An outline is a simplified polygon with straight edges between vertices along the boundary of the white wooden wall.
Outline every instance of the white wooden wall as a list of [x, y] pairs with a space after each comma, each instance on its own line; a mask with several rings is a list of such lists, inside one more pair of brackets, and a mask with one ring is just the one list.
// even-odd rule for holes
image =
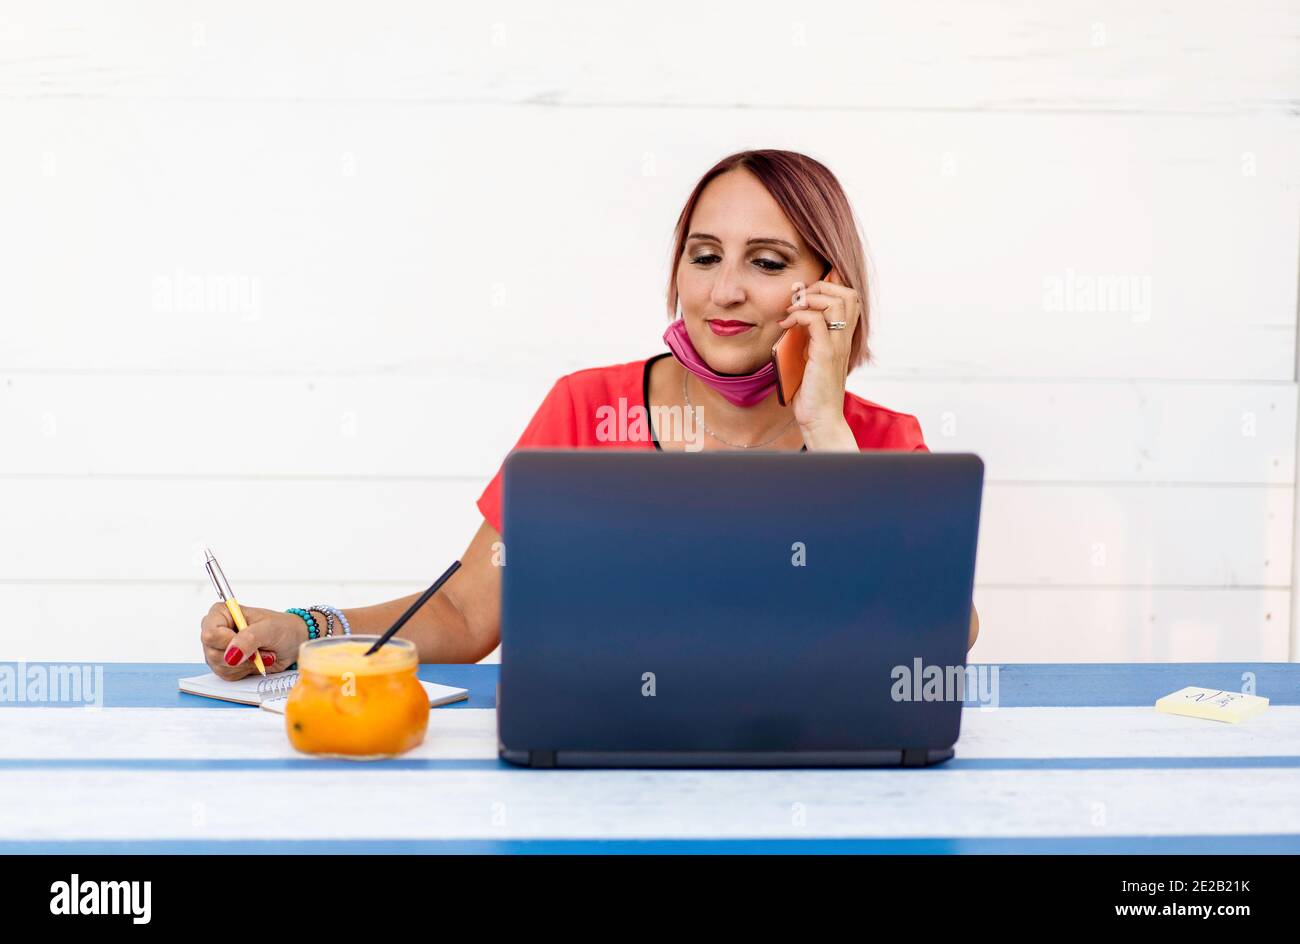
[[[1194, 3], [746, 3], [430, 5], [409, 0], [344, 4], [221, 2], [111, 4], [7, 0], [0, 20], [0, 660], [195, 660], [198, 620], [213, 598], [197, 549], [211, 543], [248, 604], [369, 603], [415, 592], [462, 550], [479, 522], [473, 501], [559, 373], [660, 352], [669, 232], [690, 186], [720, 156], [745, 147], [790, 147], [824, 159], [847, 186], [868, 237], [877, 277], [876, 364], [850, 379], [856, 393], [919, 416], [932, 450], [975, 450], [988, 464], [975, 600], [983, 619], [977, 661], [1281, 660], [1295, 657], [1296, 298], [1300, 235], [1300, 5], [1294, 2]], [[1071, 298], [1101, 279], [1135, 286], [1133, 297]]]

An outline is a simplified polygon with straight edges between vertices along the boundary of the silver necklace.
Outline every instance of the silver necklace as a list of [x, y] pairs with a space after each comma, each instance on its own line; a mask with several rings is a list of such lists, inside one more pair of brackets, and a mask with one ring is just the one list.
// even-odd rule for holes
[[769, 444], [780, 438], [795, 421], [793, 414], [789, 421], [780, 428], [774, 435], [760, 443], [746, 444], [739, 444], [731, 442], [710, 429], [697, 412], [690, 398], [687, 384], [688, 372], [683, 370], [683, 395], [685, 404], [707, 434], [728, 446], [734, 448], [743, 449], [758, 448]]

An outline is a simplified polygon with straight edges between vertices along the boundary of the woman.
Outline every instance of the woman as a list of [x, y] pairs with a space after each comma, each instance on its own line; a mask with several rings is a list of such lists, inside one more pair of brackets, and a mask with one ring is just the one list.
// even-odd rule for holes
[[[870, 359], [866, 260], [852, 210], [835, 176], [819, 162], [793, 151], [761, 150], [737, 153], [719, 162], [696, 185], [677, 222], [667, 300], [670, 314], [681, 311], [664, 336], [670, 350], [644, 361], [575, 372], [558, 380], [521, 436], [517, 447], [641, 448], [660, 450], [757, 448], [788, 451], [927, 450], [916, 417], [889, 410], [845, 391], [847, 373]], [[421, 663], [478, 662], [499, 643], [500, 606], [501, 474], [499, 469], [477, 502], [485, 520], [462, 557], [462, 567], [403, 629], [403, 636], [417, 644]], [[250, 654], [256, 644], [269, 672], [288, 668], [312, 630], [377, 634], [384, 632], [418, 595], [343, 612], [323, 605], [288, 613], [244, 606], [249, 628], [236, 636], [225, 604], [215, 604], [200, 623], [207, 664], [220, 676], [236, 679], [256, 670]], [[798, 323], [810, 329], [809, 353], [803, 381], [790, 406], [778, 403], [769, 351], [782, 330]], [[978, 636], [978, 617], [973, 607], [968, 648]]]

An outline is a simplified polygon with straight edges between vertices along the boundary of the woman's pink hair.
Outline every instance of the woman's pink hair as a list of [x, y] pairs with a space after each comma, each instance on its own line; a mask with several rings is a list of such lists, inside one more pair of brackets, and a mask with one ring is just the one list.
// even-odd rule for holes
[[722, 159], [701, 178], [689, 196], [676, 224], [668, 287], [667, 306], [670, 320], [675, 317], [678, 301], [676, 278], [678, 264], [684, 252], [692, 215], [703, 190], [716, 176], [742, 167], [754, 175], [772, 196], [801, 237], [825, 266], [832, 265], [843, 285], [857, 290], [862, 303], [862, 313], [853, 335], [848, 367], [849, 371], [873, 359], [868, 344], [870, 306], [866, 256], [854, 213], [838, 180], [828, 168], [814, 159], [796, 152], [771, 149], [741, 151]]

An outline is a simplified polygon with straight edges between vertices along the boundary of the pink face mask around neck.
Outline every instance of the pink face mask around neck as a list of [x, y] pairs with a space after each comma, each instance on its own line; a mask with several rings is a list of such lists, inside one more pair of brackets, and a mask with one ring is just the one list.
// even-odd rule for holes
[[684, 319], [676, 318], [665, 332], [663, 339], [681, 365], [701, 381], [715, 390], [735, 406], [751, 407], [761, 402], [775, 390], [777, 382], [775, 367], [770, 361], [757, 371], [743, 375], [720, 374], [712, 370], [700, 355], [692, 343], [687, 332]]

